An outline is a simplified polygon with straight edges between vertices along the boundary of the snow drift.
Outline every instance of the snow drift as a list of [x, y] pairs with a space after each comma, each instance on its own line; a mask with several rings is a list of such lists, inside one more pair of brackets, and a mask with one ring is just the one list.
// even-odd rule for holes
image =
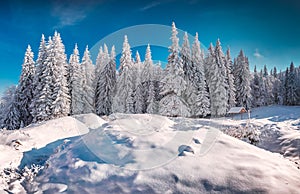
[[[20, 167], [38, 162], [32, 158], [39, 158], [43, 160], [40, 164], [46, 166], [32, 182], [24, 181], [17, 185], [2, 184], [2, 188], [8, 191], [19, 191], [37, 193], [47, 192], [52, 193], [60, 192], [65, 193], [298, 193], [300, 186], [300, 172], [295, 163], [285, 158], [280, 154], [267, 151], [216, 131], [214, 127], [226, 124], [225, 120], [171, 118], [155, 115], [137, 115], [115, 114], [104, 120], [92, 114], [73, 117], [67, 117], [47, 122], [18, 131], [1, 133], [1, 168], [11, 166], [10, 162]], [[22, 144], [17, 150], [8, 143], [16, 139], [20, 140]], [[25, 153], [29, 154], [26, 161]]]

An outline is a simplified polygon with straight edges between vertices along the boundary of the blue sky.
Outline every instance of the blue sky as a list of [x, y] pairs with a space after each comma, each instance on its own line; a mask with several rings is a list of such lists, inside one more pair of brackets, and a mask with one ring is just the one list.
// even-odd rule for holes
[[[0, 22], [1, 29], [0, 34], [0, 94], [7, 85], [17, 84], [23, 59], [27, 44], [31, 44], [36, 58], [40, 39], [42, 32], [46, 37], [52, 35], [55, 30], [60, 31], [68, 56], [72, 51], [75, 43], [78, 43], [81, 55], [86, 45], [93, 45], [109, 34], [126, 27], [142, 24], [156, 24], [171, 25], [172, 21], [176, 22], [176, 27], [193, 35], [198, 31], [200, 40], [205, 47], [211, 42], [215, 43], [219, 37], [224, 50], [230, 46], [232, 53], [232, 57], [235, 57], [240, 49], [244, 50], [250, 61], [251, 69], [256, 65], [260, 68], [265, 64], [269, 67], [277, 66], [278, 69], [285, 69], [293, 60], [297, 67], [300, 62], [300, 2], [289, 0], [250, 0], [246, 1], [230, 0], [225, 1], [221, 0], [188, 0], [134, 1], [102, 0], [98, 1], [94, 0], [38, 1], [29, 0], [25, 1], [12, 0], [10, 1], [1, 1]], [[163, 57], [154, 51], [154, 59], [166, 60], [167, 56]], [[143, 59], [144, 50], [141, 54]]]

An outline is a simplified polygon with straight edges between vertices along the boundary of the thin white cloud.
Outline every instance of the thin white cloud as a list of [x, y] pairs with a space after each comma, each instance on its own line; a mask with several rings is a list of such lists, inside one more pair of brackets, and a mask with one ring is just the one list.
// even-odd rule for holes
[[75, 25], [79, 22], [80, 22], [86, 18], [89, 11], [96, 3], [95, 1], [90, 1], [88, 0], [83, 3], [82, 1], [75, 1], [67, 0], [65, 1], [54, 1], [52, 9], [52, 16], [57, 17], [59, 21], [58, 20], [58, 24], [53, 28], [62, 28], [62, 27]]
[[145, 11], [160, 5], [162, 3], [158, 1], [154, 1], [150, 3], [139, 9], [141, 11]]
[[259, 58], [263, 58], [264, 56], [260, 53], [258, 49], [256, 48], [254, 53], [253, 56], [258, 59]]

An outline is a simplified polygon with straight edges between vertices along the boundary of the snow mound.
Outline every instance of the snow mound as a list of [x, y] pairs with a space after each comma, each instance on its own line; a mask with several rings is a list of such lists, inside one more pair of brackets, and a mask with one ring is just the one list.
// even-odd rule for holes
[[[111, 116], [108, 122], [98, 129], [92, 130], [81, 138], [73, 140], [61, 151], [49, 158], [48, 162], [49, 166], [36, 178], [34, 184], [25, 185], [27, 192], [34, 192], [99, 193], [298, 193], [300, 186], [300, 172], [295, 165], [278, 154], [271, 153], [221, 133], [217, 137], [207, 154], [201, 154], [201, 149], [211, 129], [200, 126], [208, 123], [204, 120], [195, 120], [194, 125], [191, 120], [182, 118], [170, 119], [166, 117], [147, 115], [133, 115], [119, 114]], [[131, 167], [139, 163], [144, 167], [153, 166], [149, 169], [133, 170]], [[171, 160], [161, 163], [161, 158], [165, 158], [167, 154], [174, 156]], [[133, 126], [144, 127], [144, 131], [139, 134]], [[183, 138], [175, 138], [176, 134], [190, 138], [188, 142]], [[178, 157], [178, 152], [183, 152], [182, 156]], [[151, 118], [151, 125], [146, 125]], [[152, 156], [150, 152], [157, 154]], [[193, 128], [197, 125], [198, 130]]]
[[99, 128], [104, 124], [107, 122], [98, 116], [92, 113], [88, 114], [84, 114], [72, 116], [76, 119], [81, 122], [85, 125], [90, 129], [95, 129]]
[[[14, 172], [13, 166], [28, 170], [18, 172], [26, 172], [32, 180], [28, 181], [22, 177], [12, 181], [8, 184], [3, 177], [18, 175], [13, 173], [6, 175], [0, 174], [0, 190], [6, 190], [13, 193], [23, 192], [34, 193], [171, 193], [298, 193], [300, 186], [300, 171], [295, 163], [285, 158], [280, 154], [267, 151], [221, 133], [215, 128], [221, 128], [224, 124], [239, 125], [245, 123], [245, 120], [237, 121], [222, 119], [199, 119], [169, 118], [157, 115], [143, 114], [145, 115], [113, 114], [104, 120], [93, 114], [87, 114], [53, 120], [31, 126], [18, 131], [1, 131], [0, 136], [0, 158], [1, 168], [10, 167], [6, 172]], [[288, 121], [292, 118], [281, 115], [282, 121], [271, 121], [269, 117], [251, 120], [258, 126], [271, 133], [268, 137], [280, 139], [278, 147], [273, 147], [275, 152], [282, 148], [293, 157], [298, 156], [299, 133]], [[268, 141], [264, 140], [265, 148], [271, 145]], [[40, 169], [30, 168], [34, 166]]]

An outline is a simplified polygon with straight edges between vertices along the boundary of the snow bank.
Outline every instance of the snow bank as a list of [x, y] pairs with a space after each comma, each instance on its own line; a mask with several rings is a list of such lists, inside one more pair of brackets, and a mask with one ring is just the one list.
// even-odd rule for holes
[[[120, 114], [112, 116], [106, 125], [99, 129], [91, 131], [82, 138], [71, 142], [65, 149], [51, 157], [48, 161], [49, 167], [43, 171], [36, 179], [34, 184], [25, 188], [31, 192], [41, 192], [94, 193], [298, 193], [300, 186], [300, 172], [294, 164], [280, 155], [266, 151], [221, 133], [217, 137], [207, 154], [201, 154], [202, 147], [212, 129], [203, 126], [208, 121], [197, 120], [193, 122], [189, 119], [176, 118], [171, 120], [165, 117], [146, 115], [130, 115]], [[149, 157], [144, 156], [148, 161], [140, 160], [143, 155], [136, 152], [148, 153], [149, 149], [158, 155]], [[140, 167], [153, 167], [149, 169], [135, 170], [131, 169], [136, 163], [140, 163]], [[169, 161], [158, 160], [161, 164], [154, 163], [160, 158], [165, 158], [167, 154], [174, 156]], [[175, 138], [174, 134], [187, 135], [189, 139]], [[144, 125], [144, 131], [138, 134], [135, 127], [140, 128]], [[101, 157], [103, 153], [109, 155], [111, 160]], [[104, 140], [102, 134], [106, 134], [110, 141]], [[127, 158], [121, 163], [116, 163], [121, 158]], [[146, 124], [151, 119], [151, 126]], [[198, 127], [193, 128], [196, 122]], [[95, 150], [91, 149], [92, 144]], [[185, 145], [189, 147], [181, 147]]]
[[[66, 139], [73, 137], [80, 136], [89, 132], [89, 128], [81, 122], [71, 117], [66, 117], [57, 119], [37, 124], [34, 124], [26, 128], [19, 130], [9, 131], [3, 130], [0, 134], [0, 172], [7, 168], [13, 171], [16, 169], [21, 169], [26, 166], [30, 167], [31, 164], [38, 163], [44, 163], [52, 154], [56, 152], [60, 145], [63, 144]], [[8, 187], [8, 186], [3, 177], [0, 176], [0, 191]], [[14, 180], [15, 183], [10, 183], [15, 185], [16, 191], [20, 190], [21, 184], [18, 180]], [[13, 174], [8, 176], [14, 176]]]
[[85, 114], [72, 116], [76, 119], [81, 122], [85, 125], [90, 129], [95, 129], [99, 128], [104, 124], [107, 122], [96, 115], [92, 113], [88, 114]]
[[[104, 120], [92, 114], [63, 118], [46, 122], [17, 131], [2, 131], [0, 137], [0, 158], [1, 168], [14, 166], [18, 167], [27, 166], [40, 160], [45, 167], [32, 182], [19, 180], [7, 185], [0, 176], [0, 190], [7, 189], [12, 192], [47, 193], [169, 193], [298, 193], [300, 186], [300, 171], [295, 163], [285, 158], [280, 154], [267, 151], [226, 135], [216, 130], [228, 125], [237, 126], [245, 123], [247, 121], [233, 121], [227, 118], [223, 119], [197, 119], [169, 118], [157, 115], [146, 114], [142, 115], [114, 114]], [[277, 116], [283, 119], [272, 121], [273, 116], [264, 118], [261, 114], [268, 111], [259, 110], [257, 118], [250, 121], [270, 133], [270, 141], [263, 139], [266, 147], [273, 148], [275, 152], [284, 147], [293, 157], [297, 157], [299, 136], [292, 123], [288, 122], [297, 119], [294, 115], [285, 117], [283, 112]], [[281, 139], [271, 146], [270, 142], [276, 139]]]

